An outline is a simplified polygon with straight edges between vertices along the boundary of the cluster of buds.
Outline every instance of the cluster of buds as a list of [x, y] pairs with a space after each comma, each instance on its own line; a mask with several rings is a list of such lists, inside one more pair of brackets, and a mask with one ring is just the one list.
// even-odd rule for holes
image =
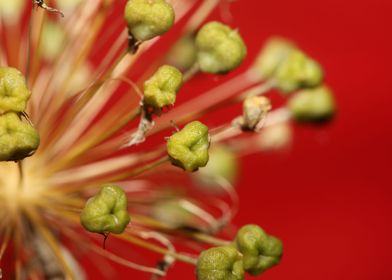
[[320, 64], [306, 54], [291, 42], [281, 38], [274, 38], [269, 40], [261, 52], [256, 62], [255, 67], [263, 79], [271, 80], [276, 88], [285, 94], [289, 94], [298, 91], [298, 92], [289, 98], [288, 107], [295, 119], [299, 121], [314, 121], [325, 120], [332, 116], [335, 110], [334, 100], [331, 91], [323, 83], [324, 74]]
[[[38, 147], [40, 141], [38, 133], [34, 127], [29, 123], [27, 115], [24, 112], [31, 94], [27, 87], [25, 79], [21, 72], [14, 68], [6, 67], [0, 67], [0, 161], [18, 161], [32, 155]], [[21, 119], [25, 117], [25, 121]]]
[[233, 280], [239, 280], [244, 279], [245, 271], [251, 275], [256, 276], [279, 263], [283, 252], [283, 247], [280, 240], [265, 233], [263, 229], [256, 225], [246, 225], [239, 230], [233, 243], [230, 245], [212, 248], [202, 252], [199, 257], [197, 265], [197, 276], [198, 280], [224, 280], [228, 279]]

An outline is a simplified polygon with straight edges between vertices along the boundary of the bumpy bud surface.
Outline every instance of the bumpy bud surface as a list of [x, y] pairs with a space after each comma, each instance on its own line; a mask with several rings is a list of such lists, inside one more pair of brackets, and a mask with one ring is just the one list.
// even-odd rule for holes
[[222, 178], [233, 184], [236, 179], [238, 171], [238, 160], [234, 152], [231, 151], [228, 147], [221, 145], [212, 148], [209, 153], [209, 160], [206, 166], [198, 172], [194, 174], [194, 178], [196, 182], [199, 186], [205, 190], [214, 192], [217, 191], [222, 191], [221, 187], [216, 187], [218, 183]]
[[14, 68], [8, 67], [0, 67], [0, 114], [11, 111], [19, 112], [23, 112], [26, 108], [26, 104], [31, 94], [27, 87], [25, 79], [21, 72]]
[[125, 10], [125, 19], [127, 23], [129, 31], [136, 40], [143, 41], [149, 40], [166, 32], [173, 26], [175, 18], [175, 14], [171, 5], [164, 0], [129, 0], [126, 5]]
[[255, 130], [260, 122], [272, 108], [270, 100], [266, 97], [262, 96], [251, 96], [246, 98], [243, 104], [243, 123], [242, 125], [244, 129], [251, 130]]
[[85, 229], [91, 232], [100, 233], [102, 234], [111, 233], [119, 234], [123, 232], [130, 221], [130, 217], [127, 210], [127, 197], [124, 191], [120, 187], [110, 184], [101, 186], [103, 187], [98, 194], [88, 200], [81, 214], [80, 219], [81, 223]]
[[226, 73], [234, 69], [240, 65], [245, 57], [247, 52], [246, 47], [238, 31], [230, 29], [230, 27], [218, 22], [211, 22], [204, 25], [197, 34], [196, 39], [196, 44], [198, 51], [197, 57], [199, 66], [201, 71], [209, 73]]
[[299, 121], [306, 121], [310, 122], [315, 121], [321, 121], [326, 120], [332, 117], [335, 111], [335, 104], [332, 92], [327, 86], [322, 86], [317, 88], [311, 89], [305, 89], [300, 91], [290, 98], [288, 103], [288, 107], [292, 113], [295, 119]]
[[241, 256], [237, 250], [232, 247], [226, 246], [224, 247], [220, 247], [212, 248], [201, 253], [198, 260], [197, 267], [197, 280], [239, 280], [244, 279], [244, 273], [242, 260]]
[[159, 67], [157, 72], [148, 80], [144, 83], [144, 104], [151, 106], [155, 108], [161, 108], [166, 106], [173, 105], [176, 99], [176, 95], [182, 85], [183, 79], [182, 73], [174, 67], [166, 65]]
[[285, 60], [292, 50], [295, 49], [295, 45], [289, 41], [282, 38], [270, 38], [267, 42], [257, 58], [255, 65], [255, 69], [260, 73], [263, 78], [268, 78], [272, 77], [274, 73], [277, 69], [280, 63]]
[[168, 139], [167, 146], [167, 150], [172, 164], [180, 167], [187, 171], [196, 171], [199, 167], [203, 167], [207, 164], [209, 157], [208, 151], [209, 147], [209, 140], [208, 127], [198, 121], [193, 121], [185, 126], [182, 130], [174, 134]]
[[283, 249], [281, 241], [274, 237], [267, 235], [258, 225], [246, 225], [239, 230], [235, 240], [235, 244], [239, 251], [243, 254], [244, 270], [253, 275], [257, 275], [279, 263]]
[[323, 71], [320, 65], [315, 61], [308, 57], [302, 52], [298, 50], [293, 50], [285, 60], [281, 63], [276, 72], [275, 78], [277, 83], [277, 87], [284, 92], [291, 92], [296, 90], [302, 87], [313, 87], [317, 86], [322, 82], [323, 78]]
[[27, 157], [32, 155], [39, 146], [40, 140], [38, 133], [32, 126], [26, 123], [22, 122], [17, 113], [11, 112], [0, 115], [0, 161], [16, 161], [21, 160]]

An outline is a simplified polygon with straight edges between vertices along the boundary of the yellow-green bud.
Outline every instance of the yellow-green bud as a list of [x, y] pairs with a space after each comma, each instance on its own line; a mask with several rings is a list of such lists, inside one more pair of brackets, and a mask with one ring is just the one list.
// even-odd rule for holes
[[262, 78], [271, 78], [282, 61], [284, 61], [293, 49], [295, 49], [295, 45], [289, 41], [282, 38], [275, 37], [270, 39], [269, 39], [260, 53], [257, 59], [254, 67], [260, 74]]
[[204, 25], [197, 34], [196, 39], [196, 44], [198, 51], [197, 58], [200, 69], [204, 72], [217, 74], [218, 73], [226, 73], [234, 69], [240, 65], [244, 59], [247, 52], [246, 47], [238, 31], [231, 29], [230, 27], [219, 22], [211, 22]]
[[283, 247], [282, 242], [278, 239], [265, 233], [263, 229], [256, 225], [244, 225], [238, 232], [234, 244], [243, 255], [244, 270], [253, 275], [257, 275], [279, 263], [283, 252]]
[[164, 65], [159, 68], [154, 74], [151, 78], [144, 83], [144, 104], [156, 108], [162, 108], [166, 106], [173, 105], [176, 99], [176, 95], [182, 85], [183, 79], [182, 73], [174, 67], [168, 65]]
[[196, 171], [199, 167], [203, 167], [207, 164], [209, 157], [208, 151], [209, 147], [209, 140], [208, 127], [198, 121], [193, 121], [185, 126], [181, 131], [177, 132], [171, 136], [168, 140], [167, 145], [167, 150], [172, 164], [180, 167], [187, 171]]
[[306, 121], [310, 122], [315, 121], [322, 121], [327, 120], [332, 117], [335, 111], [335, 104], [332, 92], [328, 87], [324, 86], [319, 86], [321, 87], [310, 89], [305, 89], [298, 92], [288, 100], [288, 107], [292, 113], [295, 119], [299, 121]]
[[177, 198], [173, 198], [161, 201], [154, 205], [152, 211], [152, 216], [156, 219], [168, 226], [172, 228], [178, 228], [184, 226], [188, 226], [194, 221], [193, 214], [188, 211], [183, 205], [184, 200]]
[[244, 272], [242, 260], [241, 256], [235, 248], [227, 246], [222, 247], [218, 247], [212, 248], [202, 252], [199, 257], [197, 265], [197, 280], [240, 280], [244, 279]]
[[164, 0], [128, 0], [125, 9], [125, 19], [127, 23], [129, 31], [136, 40], [141, 41], [146, 41], [167, 32], [172, 26], [175, 20], [175, 14], [171, 5]]
[[60, 24], [52, 21], [48, 21], [42, 26], [41, 45], [40, 50], [44, 58], [49, 61], [55, 59], [60, 53], [62, 51], [64, 42], [66, 37], [66, 33]]
[[298, 50], [293, 50], [289, 55], [279, 66], [274, 76], [277, 84], [277, 87], [284, 92], [291, 92], [296, 90], [302, 87], [313, 87], [317, 86], [322, 82], [323, 78], [323, 71], [320, 65], [315, 61], [308, 57], [302, 52]]
[[271, 104], [270, 100], [266, 97], [262, 96], [251, 96], [246, 98], [243, 104], [243, 119], [242, 128], [246, 130], [255, 130], [260, 122], [260, 121], [264, 119], [266, 115], [271, 109]]
[[123, 232], [130, 221], [130, 217], [127, 208], [127, 197], [124, 191], [118, 186], [111, 184], [102, 185], [100, 192], [95, 196], [88, 200], [80, 216], [81, 225], [88, 231], [103, 234], [112, 233], [119, 234]]
[[21, 72], [14, 68], [8, 67], [0, 67], [0, 114], [11, 111], [19, 112], [23, 112], [26, 108], [27, 102], [31, 94], [27, 87], [25, 78]]
[[236, 179], [238, 171], [238, 160], [235, 154], [227, 147], [223, 145], [219, 145], [217, 146], [213, 146], [209, 153], [209, 160], [205, 168], [194, 174], [194, 178], [199, 186], [206, 190], [214, 192], [218, 190], [222, 191], [221, 187], [217, 189], [216, 187], [219, 183], [219, 180], [222, 178], [233, 184]]
[[7, 1], [1, 0], [0, 3], [0, 18], [5, 22], [7, 22], [7, 24], [16, 24], [19, 20], [23, 13], [25, 5], [26, 5], [27, 1], [23, 0], [17, 0]]
[[27, 157], [32, 155], [39, 146], [40, 139], [37, 131], [29, 124], [22, 121], [19, 117], [17, 113], [9, 112], [4, 114], [0, 115], [0, 161], [16, 161], [21, 160]]
[[186, 70], [193, 66], [197, 59], [197, 51], [195, 43], [195, 38], [191, 35], [186, 35], [179, 40], [171, 49], [168, 55], [167, 59], [168, 63], [182, 70]]

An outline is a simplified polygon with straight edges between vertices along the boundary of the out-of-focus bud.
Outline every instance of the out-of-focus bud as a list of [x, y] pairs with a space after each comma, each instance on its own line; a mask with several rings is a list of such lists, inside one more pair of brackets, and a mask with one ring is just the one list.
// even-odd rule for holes
[[209, 157], [208, 148], [209, 150], [209, 140], [208, 127], [198, 121], [193, 121], [185, 126], [181, 131], [175, 133], [168, 139], [167, 146], [167, 150], [172, 164], [180, 167], [187, 171], [196, 171], [199, 167], [203, 167], [207, 164]]
[[7, 24], [14, 24], [18, 22], [19, 21], [22, 14], [25, 6], [27, 2], [26, 0], [12, 0], [8, 1], [4, 0], [0, 0], [0, 18], [5, 22], [7, 22]]
[[323, 71], [321, 67], [317, 62], [312, 59], [308, 57], [302, 52], [298, 50], [293, 50], [288, 56], [279, 66], [276, 71], [274, 78], [276, 80], [277, 86], [282, 92], [288, 93], [294, 91], [303, 87], [313, 87], [317, 86], [322, 82], [323, 78]]
[[187, 226], [191, 224], [193, 220], [193, 215], [188, 210], [184, 208], [183, 204], [184, 200], [176, 198], [173, 198], [161, 201], [154, 205], [152, 212], [152, 216], [159, 221], [173, 228], [178, 228], [183, 226]]
[[335, 109], [335, 103], [332, 92], [329, 88], [325, 86], [320, 87], [311, 89], [305, 89], [298, 92], [288, 100], [288, 107], [296, 120], [306, 122], [311, 122], [324, 121], [330, 119], [334, 115]]
[[195, 43], [195, 37], [189, 34], [181, 38], [171, 49], [167, 57], [168, 64], [172, 65], [181, 70], [186, 70], [193, 66], [197, 59], [197, 51]]
[[128, 0], [125, 9], [125, 19], [127, 23], [130, 34], [138, 41], [145, 41], [161, 35], [168, 31], [174, 23], [175, 19], [175, 14], [171, 5], [164, 0]]
[[243, 109], [242, 128], [245, 130], [251, 130], [251, 131], [255, 130], [261, 121], [265, 118], [267, 114], [272, 108], [270, 100], [264, 96], [251, 96], [246, 98], [243, 104]]
[[197, 57], [198, 63], [201, 71], [204, 72], [217, 74], [218, 73], [226, 73], [236, 68], [241, 64], [245, 57], [247, 52], [246, 47], [238, 31], [231, 29], [230, 27], [219, 22], [209, 22], [202, 27], [197, 34], [196, 39], [196, 45], [198, 50]]
[[166, 106], [173, 105], [176, 99], [176, 95], [181, 87], [183, 80], [182, 74], [179, 70], [172, 66], [164, 65], [159, 68], [154, 74], [151, 78], [144, 83], [144, 104], [156, 108], [162, 108]]
[[241, 256], [235, 248], [227, 246], [222, 247], [218, 247], [212, 248], [202, 252], [199, 257], [197, 265], [197, 280], [240, 280], [244, 279], [244, 272], [242, 260]]
[[234, 183], [237, 177], [239, 164], [238, 159], [234, 152], [227, 147], [223, 145], [218, 145], [211, 148], [209, 154], [209, 160], [206, 166], [198, 172], [194, 174], [193, 178], [195, 179], [196, 184], [204, 190], [214, 192], [218, 191], [222, 191], [222, 188], [218, 186], [220, 181], [222, 178], [232, 184]]
[[36, 150], [39, 146], [40, 140], [38, 133], [30, 124], [22, 122], [17, 113], [11, 112], [0, 115], [0, 161], [16, 161], [21, 160], [32, 155]]
[[11, 111], [18, 112], [23, 112], [26, 108], [27, 101], [30, 97], [31, 93], [27, 87], [25, 78], [21, 72], [14, 68], [8, 67], [0, 67], [0, 114]]
[[239, 251], [243, 254], [243, 266], [245, 271], [253, 275], [257, 275], [274, 266], [279, 263], [283, 252], [282, 242], [278, 239], [272, 236], [267, 235], [258, 225], [246, 225], [239, 230], [234, 242]]
[[41, 38], [41, 47], [40, 49], [43, 57], [47, 60], [52, 60], [59, 55], [62, 50], [63, 45], [65, 38], [65, 34], [64, 30], [60, 24], [54, 22], [48, 21], [43, 26]]
[[281, 62], [285, 60], [292, 50], [295, 49], [295, 45], [291, 42], [285, 39], [277, 37], [273, 37], [267, 41], [264, 47], [258, 56], [254, 67], [260, 74], [263, 79], [267, 79], [272, 77]]
[[263, 129], [258, 137], [259, 137], [259, 143], [258, 141], [259, 146], [262, 151], [268, 151], [284, 149], [285, 147], [289, 146], [292, 141], [292, 130], [291, 126], [287, 123], [283, 123], [275, 125], [271, 126], [268, 126]]
[[54, 1], [56, 2], [58, 9], [62, 11], [66, 14], [67, 14], [70, 12], [71, 12], [81, 4], [83, 0], [58, 0]]
[[88, 231], [103, 234], [112, 233], [119, 234], [123, 232], [130, 221], [130, 217], [127, 208], [127, 197], [124, 191], [118, 186], [111, 184], [103, 185], [99, 193], [88, 200], [80, 216], [81, 225]]

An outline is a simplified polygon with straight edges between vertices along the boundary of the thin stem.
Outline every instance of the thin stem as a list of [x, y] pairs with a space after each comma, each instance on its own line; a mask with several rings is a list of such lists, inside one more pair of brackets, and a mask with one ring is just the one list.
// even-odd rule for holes
[[23, 186], [24, 175], [23, 168], [23, 163], [21, 160], [17, 162], [19, 174], [19, 188], [22, 188]]
[[184, 262], [189, 264], [196, 265], [197, 263], [197, 259], [180, 253], [174, 252], [156, 245], [150, 243], [128, 234], [123, 234], [116, 237], [123, 239], [138, 246], [149, 250], [160, 254], [167, 255], [174, 257], [176, 260]]

